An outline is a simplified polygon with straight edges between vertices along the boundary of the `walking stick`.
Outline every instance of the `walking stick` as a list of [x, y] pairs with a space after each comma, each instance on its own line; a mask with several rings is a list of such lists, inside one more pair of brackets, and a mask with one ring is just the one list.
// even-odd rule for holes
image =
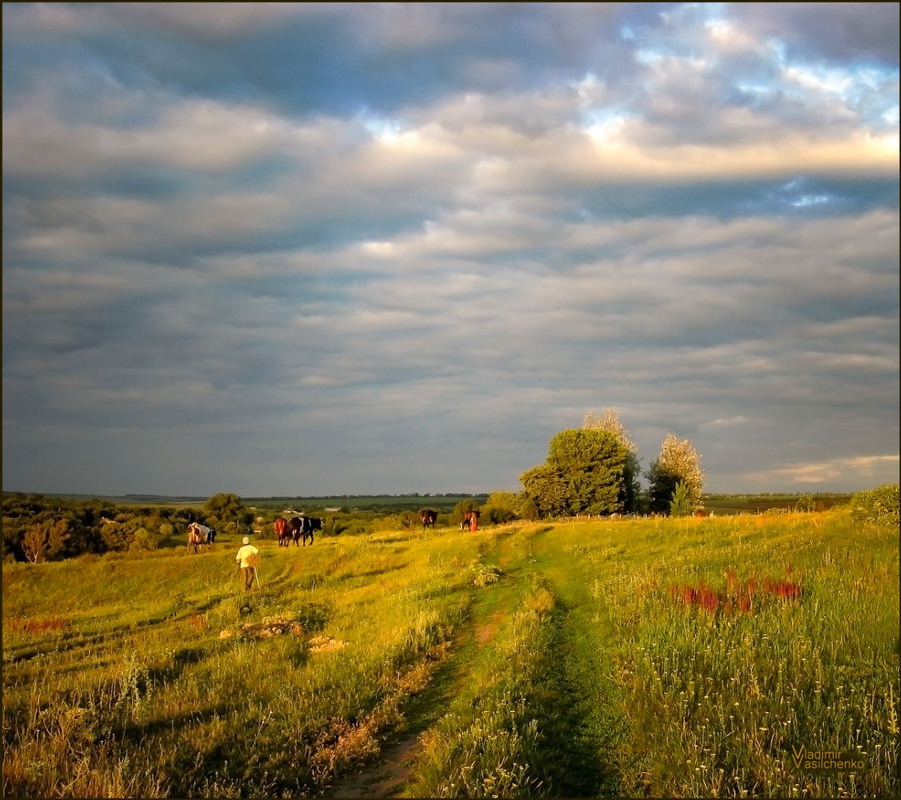
[[255, 566], [253, 567], [254, 575], [258, 588], [261, 592], [261, 587], [256, 567]]

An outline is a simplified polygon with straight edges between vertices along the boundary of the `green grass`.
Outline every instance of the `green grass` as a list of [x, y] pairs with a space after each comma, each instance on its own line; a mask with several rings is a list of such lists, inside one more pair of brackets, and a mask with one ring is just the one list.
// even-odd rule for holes
[[[313, 547], [284, 549], [262, 541], [261, 588], [245, 595], [234, 572], [235, 543], [225, 540], [198, 556], [177, 550], [3, 567], [3, 679], [4, 795], [53, 797], [316, 796], [376, 759], [386, 744], [415, 730], [420, 742], [404, 797], [653, 796], [886, 796], [897, 792], [899, 713], [899, 571], [897, 531], [861, 526], [842, 510], [828, 512], [674, 520], [634, 519], [515, 525], [464, 533], [453, 529], [385, 531], [361, 537], [319, 537]], [[807, 773], [793, 762], [798, 748], [853, 752], [864, 767], [849, 774]], [[684, 602], [686, 587], [718, 595], [716, 611]], [[787, 600], [763, 589], [766, 581], [795, 583], [801, 597]], [[275, 627], [286, 632], [260, 638], [243, 626]]]

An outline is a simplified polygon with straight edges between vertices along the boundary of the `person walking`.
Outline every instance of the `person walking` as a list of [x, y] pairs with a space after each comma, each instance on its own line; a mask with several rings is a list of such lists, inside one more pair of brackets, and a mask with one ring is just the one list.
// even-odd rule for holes
[[251, 545], [249, 537], [243, 537], [243, 545], [238, 551], [236, 555], [236, 560], [239, 568], [244, 572], [244, 588], [245, 592], [252, 588], [256, 567], [259, 563], [260, 558], [259, 551], [255, 546]]

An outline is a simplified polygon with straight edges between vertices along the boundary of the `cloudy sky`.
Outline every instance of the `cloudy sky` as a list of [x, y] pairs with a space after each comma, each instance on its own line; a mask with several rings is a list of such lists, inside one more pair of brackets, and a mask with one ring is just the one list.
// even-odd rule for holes
[[647, 469], [667, 432], [690, 439], [702, 457], [707, 491], [856, 491], [899, 480], [899, 13], [897, 4], [238, 3], [4, 4], [3, 20], [3, 489], [47, 492], [281, 495], [516, 490], [520, 473], [544, 460], [553, 433], [580, 425], [585, 412], [616, 408]]

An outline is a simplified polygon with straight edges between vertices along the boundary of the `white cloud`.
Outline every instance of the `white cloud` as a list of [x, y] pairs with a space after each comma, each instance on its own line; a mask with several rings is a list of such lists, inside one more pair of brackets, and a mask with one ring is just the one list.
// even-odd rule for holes
[[748, 474], [749, 479], [761, 481], [766, 480], [775, 485], [785, 482], [793, 484], [809, 484], [814, 486], [825, 483], [859, 484], [861, 480], [867, 481], [898, 482], [899, 455], [887, 455], [863, 456], [831, 459], [823, 462], [790, 464], [784, 467], [771, 469], [764, 473]]
[[260, 109], [206, 100], [188, 100], [154, 97], [153, 101], [159, 110], [153, 124], [137, 130], [100, 124], [67, 124], [54, 116], [46, 101], [29, 103], [4, 115], [4, 153], [9, 174], [40, 177], [79, 177], [116, 169], [122, 166], [159, 165], [192, 172], [216, 172], [234, 168], [260, 157], [286, 151], [296, 138], [308, 145], [309, 134]]

